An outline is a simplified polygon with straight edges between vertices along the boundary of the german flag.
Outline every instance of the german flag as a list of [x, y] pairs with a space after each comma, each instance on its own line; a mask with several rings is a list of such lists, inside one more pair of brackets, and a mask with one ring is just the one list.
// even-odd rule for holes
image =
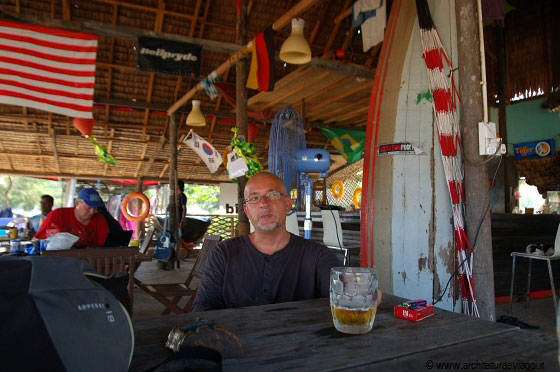
[[257, 89], [260, 91], [274, 91], [275, 76], [274, 33], [272, 27], [268, 27], [266, 30], [258, 34], [255, 38], [252, 47], [252, 57], [250, 69], [246, 86], [251, 89]]

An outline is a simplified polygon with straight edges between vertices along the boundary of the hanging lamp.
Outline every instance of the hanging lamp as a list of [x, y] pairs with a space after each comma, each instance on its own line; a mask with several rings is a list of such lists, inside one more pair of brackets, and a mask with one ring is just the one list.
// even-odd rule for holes
[[292, 28], [290, 36], [284, 41], [279, 54], [281, 60], [287, 63], [294, 64], [305, 64], [311, 61], [311, 49], [303, 34], [305, 22], [303, 19], [293, 18], [292, 21]]
[[186, 121], [186, 125], [196, 127], [201, 127], [206, 125], [205, 117], [204, 116], [200, 109], [200, 100], [192, 100], [192, 110], [188, 115]]

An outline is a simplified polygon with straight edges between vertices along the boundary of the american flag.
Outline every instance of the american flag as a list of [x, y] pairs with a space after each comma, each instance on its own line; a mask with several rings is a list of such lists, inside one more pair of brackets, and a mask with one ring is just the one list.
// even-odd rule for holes
[[72, 117], [92, 118], [92, 113], [97, 45], [97, 35], [86, 34], [16, 23], [0, 21], [0, 102], [39, 109]]

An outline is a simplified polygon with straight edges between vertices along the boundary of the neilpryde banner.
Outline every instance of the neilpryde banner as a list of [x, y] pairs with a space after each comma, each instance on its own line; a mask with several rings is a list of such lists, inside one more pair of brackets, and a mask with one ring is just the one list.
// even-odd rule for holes
[[167, 73], [171, 74], [188, 76], [191, 74], [200, 75], [200, 64], [202, 47], [197, 45], [187, 43], [149, 37], [142, 36], [138, 38], [138, 50], [137, 65], [140, 70]]

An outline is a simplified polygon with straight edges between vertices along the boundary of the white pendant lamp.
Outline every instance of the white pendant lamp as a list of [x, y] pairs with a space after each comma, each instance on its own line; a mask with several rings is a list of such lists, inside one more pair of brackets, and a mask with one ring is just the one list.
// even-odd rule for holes
[[311, 61], [311, 49], [303, 34], [305, 22], [303, 19], [293, 18], [292, 21], [292, 28], [290, 36], [284, 41], [279, 54], [281, 60], [287, 63], [294, 64], [305, 64]]
[[188, 115], [186, 120], [186, 124], [189, 126], [197, 127], [201, 127], [206, 125], [205, 117], [204, 116], [200, 109], [200, 100], [192, 100], [192, 110]]

